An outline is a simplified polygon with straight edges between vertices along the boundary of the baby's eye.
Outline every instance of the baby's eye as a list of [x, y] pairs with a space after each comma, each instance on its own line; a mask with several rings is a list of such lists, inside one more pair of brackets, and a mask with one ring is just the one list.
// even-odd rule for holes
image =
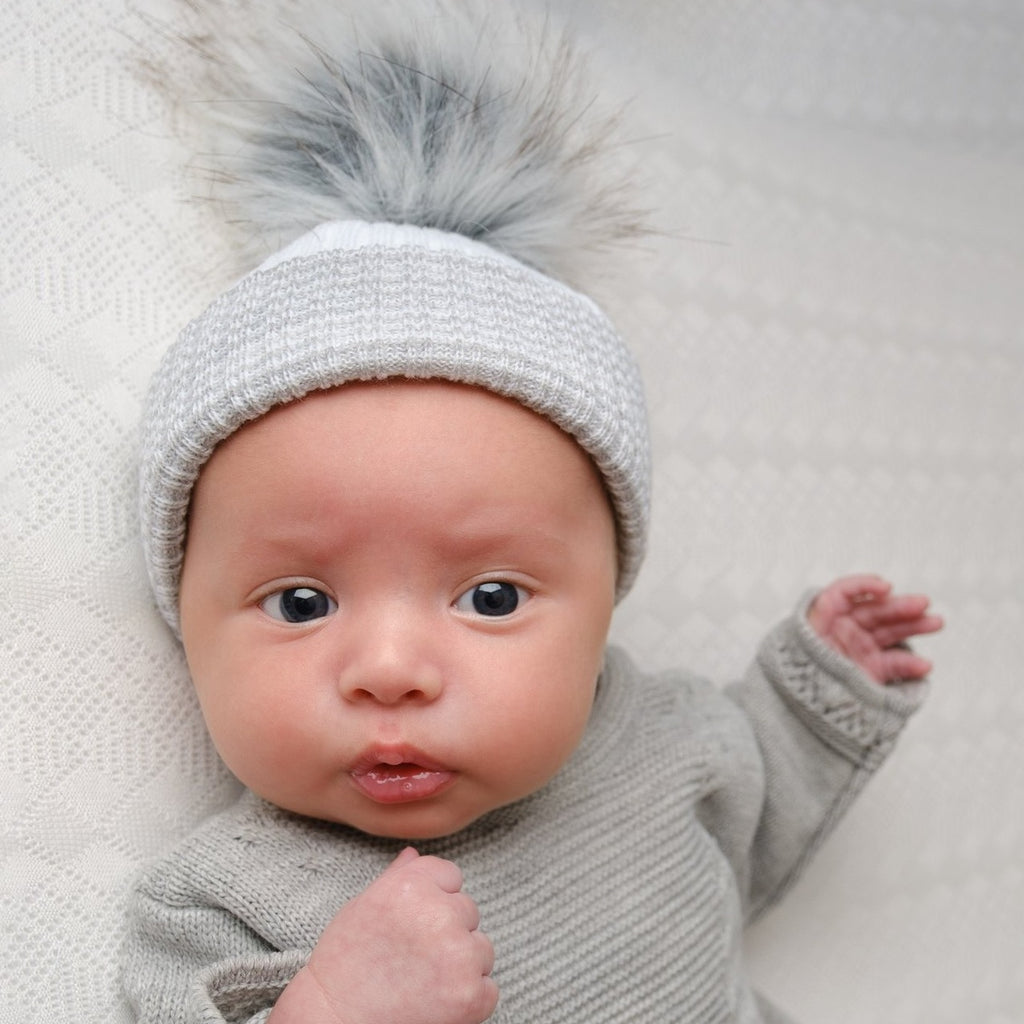
[[293, 587], [276, 592], [263, 599], [260, 603], [260, 607], [273, 618], [283, 622], [294, 624], [308, 623], [332, 614], [337, 608], [337, 603], [322, 591], [308, 587]]
[[476, 585], [459, 597], [454, 605], [461, 612], [472, 612], [483, 616], [498, 617], [511, 615], [523, 603], [529, 598], [527, 592], [507, 581], [494, 581]]

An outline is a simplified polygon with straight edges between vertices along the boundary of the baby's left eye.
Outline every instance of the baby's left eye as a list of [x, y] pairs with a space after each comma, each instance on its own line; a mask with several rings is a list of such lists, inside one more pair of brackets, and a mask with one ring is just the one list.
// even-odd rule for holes
[[461, 612], [469, 612], [488, 617], [501, 617], [511, 615], [529, 598], [528, 592], [507, 581], [490, 581], [475, 586], [464, 593], [456, 600], [455, 607]]
[[311, 622], [331, 614], [338, 609], [336, 603], [323, 591], [309, 587], [292, 587], [272, 594], [262, 600], [260, 606], [271, 617], [284, 622], [294, 624], [302, 624]]

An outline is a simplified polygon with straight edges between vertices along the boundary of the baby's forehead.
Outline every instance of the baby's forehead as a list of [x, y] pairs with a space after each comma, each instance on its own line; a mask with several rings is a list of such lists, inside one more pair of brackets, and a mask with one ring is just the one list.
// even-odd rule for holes
[[[259, 473], [272, 465], [299, 478], [317, 479], [319, 471], [347, 473], [384, 480], [396, 474], [411, 485], [417, 479], [429, 479], [437, 489], [452, 482], [444, 473], [458, 473], [460, 479], [513, 477], [525, 466], [567, 475], [574, 481], [584, 475], [600, 485], [600, 474], [578, 441], [545, 417], [514, 400], [481, 387], [442, 380], [399, 378], [352, 383], [313, 392], [292, 402], [281, 404], [247, 423], [220, 444], [199, 477], [212, 476], [231, 454], [239, 472]], [[272, 460], [284, 459], [279, 467]]]

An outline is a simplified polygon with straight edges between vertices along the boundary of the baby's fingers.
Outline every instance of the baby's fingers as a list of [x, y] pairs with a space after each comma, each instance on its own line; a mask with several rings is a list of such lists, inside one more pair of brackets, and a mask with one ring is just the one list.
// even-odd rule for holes
[[923, 618], [930, 604], [930, 598], [923, 594], [903, 594], [899, 595], [888, 595], [878, 599], [863, 599], [851, 606], [850, 613], [862, 628], [871, 630], [881, 626], [900, 623]]
[[932, 661], [906, 649], [895, 648], [881, 652], [878, 656], [878, 664], [877, 677], [883, 683], [889, 684], [923, 679], [932, 669]]
[[914, 637], [939, 632], [943, 627], [944, 621], [940, 616], [932, 614], [909, 619], [882, 623], [870, 629], [875, 641], [880, 648], [890, 648], [904, 643]]
[[484, 932], [475, 929], [470, 936], [476, 945], [482, 975], [489, 978], [493, 971], [495, 963], [495, 952], [492, 942]]
[[889, 594], [892, 589], [892, 584], [885, 578], [876, 574], [862, 573], [839, 578], [829, 585], [824, 592], [832, 592], [844, 599], [849, 604], [856, 604], [866, 601], [880, 600]]
[[870, 574], [859, 574], [840, 578], [822, 589], [815, 598], [808, 612], [808, 617], [813, 627], [822, 635], [830, 631], [837, 619], [851, 614], [860, 609], [869, 607], [887, 597], [891, 590], [891, 584], [881, 576]]
[[393, 880], [403, 874], [413, 873], [418, 876], [429, 880], [445, 893], [459, 893], [463, 884], [462, 872], [454, 862], [433, 856], [420, 856], [414, 848], [408, 846], [395, 858], [380, 877], [380, 881]]

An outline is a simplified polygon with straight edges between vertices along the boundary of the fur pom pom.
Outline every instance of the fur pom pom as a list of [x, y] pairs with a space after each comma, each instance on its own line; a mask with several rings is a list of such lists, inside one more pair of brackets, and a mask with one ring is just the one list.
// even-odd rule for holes
[[246, 261], [255, 262], [322, 222], [340, 219], [405, 223], [457, 232], [486, 243], [554, 277], [578, 286], [595, 253], [643, 233], [640, 215], [630, 205], [630, 175], [621, 165], [614, 140], [617, 116], [598, 113], [585, 66], [564, 36], [546, 23], [532, 26], [507, 3], [490, 0], [365, 0], [347, 5], [336, 0], [294, 0], [270, 6], [263, 0], [191, 0], [186, 35], [194, 62], [170, 61], [154, 75], [210, 123], [208, 149], [213, 196], [242, 230]]

